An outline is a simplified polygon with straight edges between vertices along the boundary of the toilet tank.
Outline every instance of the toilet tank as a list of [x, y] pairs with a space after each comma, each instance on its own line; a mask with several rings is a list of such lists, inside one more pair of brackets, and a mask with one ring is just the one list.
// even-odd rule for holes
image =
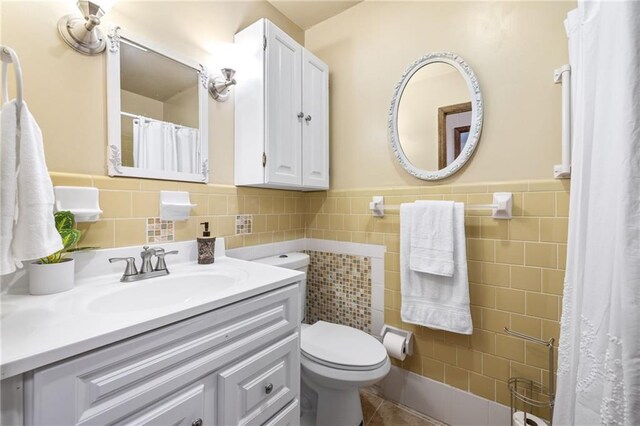
[[300, 271], [305, 273], [305, 277], [300, 284], [299, 288], [300, 294], [300, 314], [301, 322], [304, 322], [306, 314], [306, 275], [309, 263], [309, 256], [306, 254], [298, 252], [292, 252], [258, 259], [253, 261], [274, 266]]

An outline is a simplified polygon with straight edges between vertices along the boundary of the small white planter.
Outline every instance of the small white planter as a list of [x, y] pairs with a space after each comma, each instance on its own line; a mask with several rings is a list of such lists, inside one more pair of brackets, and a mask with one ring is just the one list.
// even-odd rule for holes
[[75, 263], [74, 259], [66, 258], [59, 263], [51, 264], [43, 264], [38, 261], [30, 263], [29, 274], [29, 292], [33, 295], [41, 295], [57, 293], [67, 291], [73, 288], [74, 282]]

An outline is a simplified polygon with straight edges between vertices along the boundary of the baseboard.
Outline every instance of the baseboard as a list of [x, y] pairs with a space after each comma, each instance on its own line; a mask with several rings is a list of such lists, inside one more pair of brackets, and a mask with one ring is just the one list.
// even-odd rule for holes
[[392, 366], [390, 373], [379, 385], [386, 398], [390, 399], [435, 419], [453, 426], [510, 426], [510, 407], [497, 403], [400, 368]]

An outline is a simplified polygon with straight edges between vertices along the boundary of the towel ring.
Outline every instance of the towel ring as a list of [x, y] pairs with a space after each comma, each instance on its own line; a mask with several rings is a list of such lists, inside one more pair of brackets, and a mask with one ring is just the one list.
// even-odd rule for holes
[[2, 93], [3, 104], [9, 101], [8, 86], [8, 65], [13, 63], [16, 80], [16, 90], [17, 92], [16, 101], [18, 112], [23, 103], [23, 83], [22, 72], [18, 56], [14, 50], [6, 46], [0, 46], [0, 58], [2, 62]]

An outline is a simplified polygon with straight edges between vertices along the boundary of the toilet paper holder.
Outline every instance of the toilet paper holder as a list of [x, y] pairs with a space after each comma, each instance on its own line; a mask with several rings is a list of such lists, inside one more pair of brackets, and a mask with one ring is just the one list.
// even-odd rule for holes
[[384, 341], [385, 335], [388, 333], [396, 334], [404, 338], [403, 351], [407, 356], [413, 355], [413, 333], [402, 329], [391, 326], [385, 324], [382, 328], [381, 333], [381, 340]]

